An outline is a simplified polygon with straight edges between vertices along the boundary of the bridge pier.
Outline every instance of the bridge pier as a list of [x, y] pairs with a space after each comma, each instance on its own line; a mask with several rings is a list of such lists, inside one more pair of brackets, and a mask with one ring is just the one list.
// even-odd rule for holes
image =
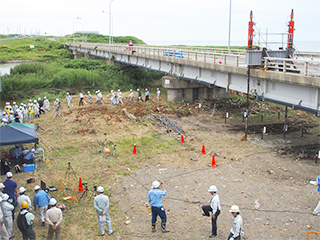
[[73, 51], [74, 59], [79, 59], [85, 56], [86, 55], [80, 52], [78, 52], [74, 50]]
[[229, 92], [222, 88], [218, 87], [208, 87], [202, 84], [185, 80], [179, 79], [173, 76], [166, 76], [162, 78], [162, 86], [167, 89], [167, 101], [181, 102], [182, 100], [186, 102], [192, 102], [198, 99], [205, 99], [216, 98], [227, 97], [229, 96]]

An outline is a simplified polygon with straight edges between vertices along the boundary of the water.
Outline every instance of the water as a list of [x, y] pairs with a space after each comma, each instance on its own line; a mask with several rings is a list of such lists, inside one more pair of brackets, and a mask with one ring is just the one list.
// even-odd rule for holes
[[21, 63], [3, 63], [5, 64], [0, 64], [0, 75], [2, 76], [6, 74], [10, 74], [10, 69], [15, 67], [16, 66], [20, 64]]

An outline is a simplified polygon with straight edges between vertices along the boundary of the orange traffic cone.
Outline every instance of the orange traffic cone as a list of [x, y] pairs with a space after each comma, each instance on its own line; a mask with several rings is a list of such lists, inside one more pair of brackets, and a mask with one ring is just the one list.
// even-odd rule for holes
[[83, 192], [84, 190], [82, 183], [82, 181], [80, 177], [79, 179], [79, 183], [78, 192]]
[[203, 142], [202, 146], [202, 150], [201, 154], [205, 154], [206, 153], [205, 150], [205, 144]]
[[136, 154], [137, 153], [136, 148], [136, 144], [134, 144], [134, 146], [132, 154]]
[[214, 153], [212, 157], [212, 162], [211, 166], [213, 167], [217, 167], [215, 160], [215, 158]]
[[182, 143], [186, 142], [184, 140], [184, 136], [182, 132], [181, 133], [181, 143]]

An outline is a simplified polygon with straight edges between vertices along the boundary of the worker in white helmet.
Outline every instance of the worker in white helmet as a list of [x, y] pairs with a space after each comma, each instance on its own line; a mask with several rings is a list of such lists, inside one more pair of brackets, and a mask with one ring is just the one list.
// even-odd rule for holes
[[[9, 236], [4, 224], [4, 217], [1, 207], [0, 208], [0, 239], [5, 239], [3, 240], [9, 239]], [[0, 207], [2, 202], [2, 197], [0, 197]]]
[[27, 123], [28, 121], [28, 117], [29, 111], [26, 104], [24, 104], [23, 107], [23, 123]]
[[45, 113], [46, 112], [50, 111], [50, 103], [46, 96], [44, 96], [44, 102], [43, 100], [44, 108]]
[[[33, 104], [31, 100], [29, 100], [28, 107], [28, 121], [32, 121], [33, 119], [34, 113], [34, 109]], [[31, 105], [30, 103], [31, 101]]]
[[119, 104], [121, 102], [123, 105], [122, 96], [122, 91], [121, 93], [120, 89], [118, 89], [117, 100], [117, 104]]
[[117, 103], [114, 92], [113, 90], [109, 91], [111, 92], [111, 98], [110, 96], [111, 104], [117, 104]]
[[149, 101], [149, 99], [150, 93], [148, 89], [146, 87], [145, 92], [146, 90], [145, 95], [145, 102]]
[[25, 194], [26, 189], [24, 187], [20, 187], [18, 191], [19, 193], [19, 195], [17, 199], [17, 204], [20, 208], [20, 210], [22, 209], [21, 206], [22, 202], [26, 201], [27, 202], [29, 206], [31, 206], [31, 202], [30, 198], [26, 195]]
[[9, 109], [13, 109], [12, 108], [10, 104], [10, 102], [6, 102], [4, 109], [4, 110], [8, 112], [11, 110]]
[[29, 98], [28, 107], [33, 106], [32, 100], [30, 99]]
[[[162, 231], [164, 233], [171, 231], [168, 229], [166, 229], [167, 216], [166, 215], [164, 207], [162, 205], [162, 196], [168, 195], [167, 194], [167, 192], [164, 187], [163, 183], [161, 183], [157, 181], [153, 181], [152, 183], [151, 190], [149, 190], [148, 195], [148, 200], [151, 206], [152, 217], [151, 221], [152, 225], [152, 232], [156, 232], [156, 225], [157, 217], [158, 215], [161, 219], [161, 223]], [[162, 190], [158, 189], [161, 187]]]
[[217, 188], [215, 185], [211, 185], [208, 190], [212, 196], [210, 201], [210, 205], [203, 205], [202, 207], [203, 213], [204, 211], [203, 216], [211, 216], [212, 230], [212, 235], [209, 236], [209, 238], [212, 238], [217, 237], [217, 219], [220, 214], [220, 210], [221, 208], [219, 196], [217, 193]]
[[35, 118], [39, 118], [39, 106], [37, 102], [37, 100], [34, 100], [33, 106], [34, 110], [34, 116]]
[[103, 223], [106, 222], [107, 227], [109, 236], [110, 234], [111, 236], [114, 232], [112, 229], [111, 225], [111, 221], [108, 209], [109, 209], [109, 200], [108, 196], [104, 195], [104, 188], [101, 186], [100, 185], [97, 189], [98, 194], [94, 199], [94, 207], [96, 210], [97, 215], [99, 223], [100, 233], [102, 237], [105, 233], [104, 226], [103, 228]]
[[132, 101], [133, 101], [134, 95], [132, 89], [130, 89], [129, 100]]
[[40, 116], [42, 112], [43, 113], [45, 114], [44, 107], [43, 106], [44, 104], [40, 97], [38, 99], [39, 110], [39, 114]]
[[3, 219], [4, 224], [9, 236], [9, 238], [13, 238], [14, 237], [12, 234], [13, 221], [12, 216], [12, 211], [14, 210], [14, 206], [10, 203], [8, 202], [9, 198], [9, 195], [7, 194], [3, 194], [2, 199], [1, 208], [4, 216]]
[[68, 93], [70, 92], [67, 92], [66, 97], [67, 105], [69, 109], [71, 106], [71, 102], [72, 98], [70, 94]]
[[137, 103], [140, 99], [143, 103], [144, 101], [144, 99], [143, 101], [140, 89], [137, 89], [138, 94]]
[[93, 100], [92, 96], [90, 92], [91, 91], [86, 92], [88, 93], [88, 102], [90, 105], [91, 106], [92, 106]]
[[57, 201], [55, 198], [51, 198], [49, 202], [50, 208], [47, 212], [46, 221], [49, 226], [48, 232], [47, 239], [53, 239], [53, 235], [55, 234], [57, 240], [60, 239], [61, 227], [61, 223], [63, 219], [62, 210], [56, 207], [57, 203]]
[[18, 104], [17, 106], [16, 102], [13, 102], [13, 106], [12, 107], [14, 112], [16, 112], [17, 108], [18, 110]]
[[161, 93], [159, 88], [157, 88], [156, 95], [157, 93], [157, 97], [158, 103], [160, 101], [160, 97]]
[[79, 102], [79, 106], [83, 106], [84, 103], [83, 102], [84, 95], [83, 94], [80, 90], [79, 93], [79, 100], [80, 98]]
[[233, 205], [229, 211], [233, 216], [234, 218], [233, 222], [228, 239], [229, 240], [241, 240], [241, 235], [243, 235], [243, 230], [242, 232], [243, 226], [243, 221], [241, 216], [240, 215], [240, 211], [238, 206], [237, 205]]
[[42, 191], [39, 185], [34, 186], [34, 190], [36, 193], [33, 200], [34, 209], [36, 212], [37, 204], [39, 208], [39, 216], [42, 223], [41, 226], [45, 226], [45, 222], [46, 214], [48, 207], [48, 206], [50, 199], [49, 195], [43, 190]]

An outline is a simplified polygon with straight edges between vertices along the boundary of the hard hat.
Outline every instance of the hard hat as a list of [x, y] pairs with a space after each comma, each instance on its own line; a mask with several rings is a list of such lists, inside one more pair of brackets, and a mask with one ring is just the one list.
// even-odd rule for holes
[[69, 92], [67, 92], [67, 95], [69, 95]]
[[120, 91], [120, 89], [117, 90]]
[[145, 90], [146, 91], [148, 91], [147, 87]]
[[211, 185], [208, 190], [210, 192], [217, 192], [217, 187], [215, 185]]
[[37, 185], [34, 187], [34, 191], [36, 191], [40, 189], [40, 187], [41, 186]]
[[53, 206], [57, 204], [57, 200], [55, 198], [51, 198], [49, 202], [49, 205]]
[[40, 101], [41, 99], [39, 96], [38, 100]]
[[89, 94], [90, 94], [90, 91], [86, 92]]
[[34, 103], [38, 102], [36, 101], [38, 100], [34, 100]]
[[97, 93], [95, 94], [99, 93], [98, 89], [95, 93]]
[[24, 108], [25, 107], [28, 105], [24, 104]]
[[21, 208], [24, 208], [22, 209], [28, 208], [29, 205], [27, 201], [23, 201], [21, 204]]
[[19, 105], [23, 106], [25, 104], [22, 103]]
[[139, 89], [136, 90], [139, 91]]
[[19, 194], [23, 194], [26, 190], [24, 187], [20, 187], [19, 190]]
[[10, 102], [6, 102], [6, 105], [10, 105]]
[[232, 205], [230, 210], [228, 211], [231, 213], [236, 212], [240, 212], [240, 210], [238, 206], [236, 205]]
[[158, 188], [160, 185], [159, 181], [156, 180], [152, 182], [152, 187], [154, 188]]
[[10, 114], [14, 114], [13, 110], [10, 110], [9, 112]]
[[111, 90], [111, 94], [113, 91], [114, 90]]
[[2, 196], [2, 200], [5, 201], [7, 201], [9, 199], [9, 195], [7, 194], [3, 194]]
[[35, 149], [31, 149], [31, 152], [35, 152]]
[[130, 89], [130, 92], [132, 92], [132, 89]]
[[57, 99], [56, 97], [56, 101], [59, 101], [58, 97]]
[[23, 108], [23, 106], [20, 106], [21, 111]]
[[48, 97], [44, 96], [44, 100], [45, 99]]
[[159, 90], [159, 88], [156, 89]]
[[6, 188], [4, 187], [6, 186], [2, 183], [0, 183], [0, 189]]
[[13, 105], [17, 104], [15, 103], [17, 102], [13, 102]]
[[32, 102], [31, 98], [30, 100], [29, 98], [29, 102]]
[[100, 185], [97, 189], [97, 192], [101, 193], [104, 192], [104, 188], [101, 186]]
[[13, 176], [12, 172], [7, 172], [6, 175], [7, 178], [9, 178]]

